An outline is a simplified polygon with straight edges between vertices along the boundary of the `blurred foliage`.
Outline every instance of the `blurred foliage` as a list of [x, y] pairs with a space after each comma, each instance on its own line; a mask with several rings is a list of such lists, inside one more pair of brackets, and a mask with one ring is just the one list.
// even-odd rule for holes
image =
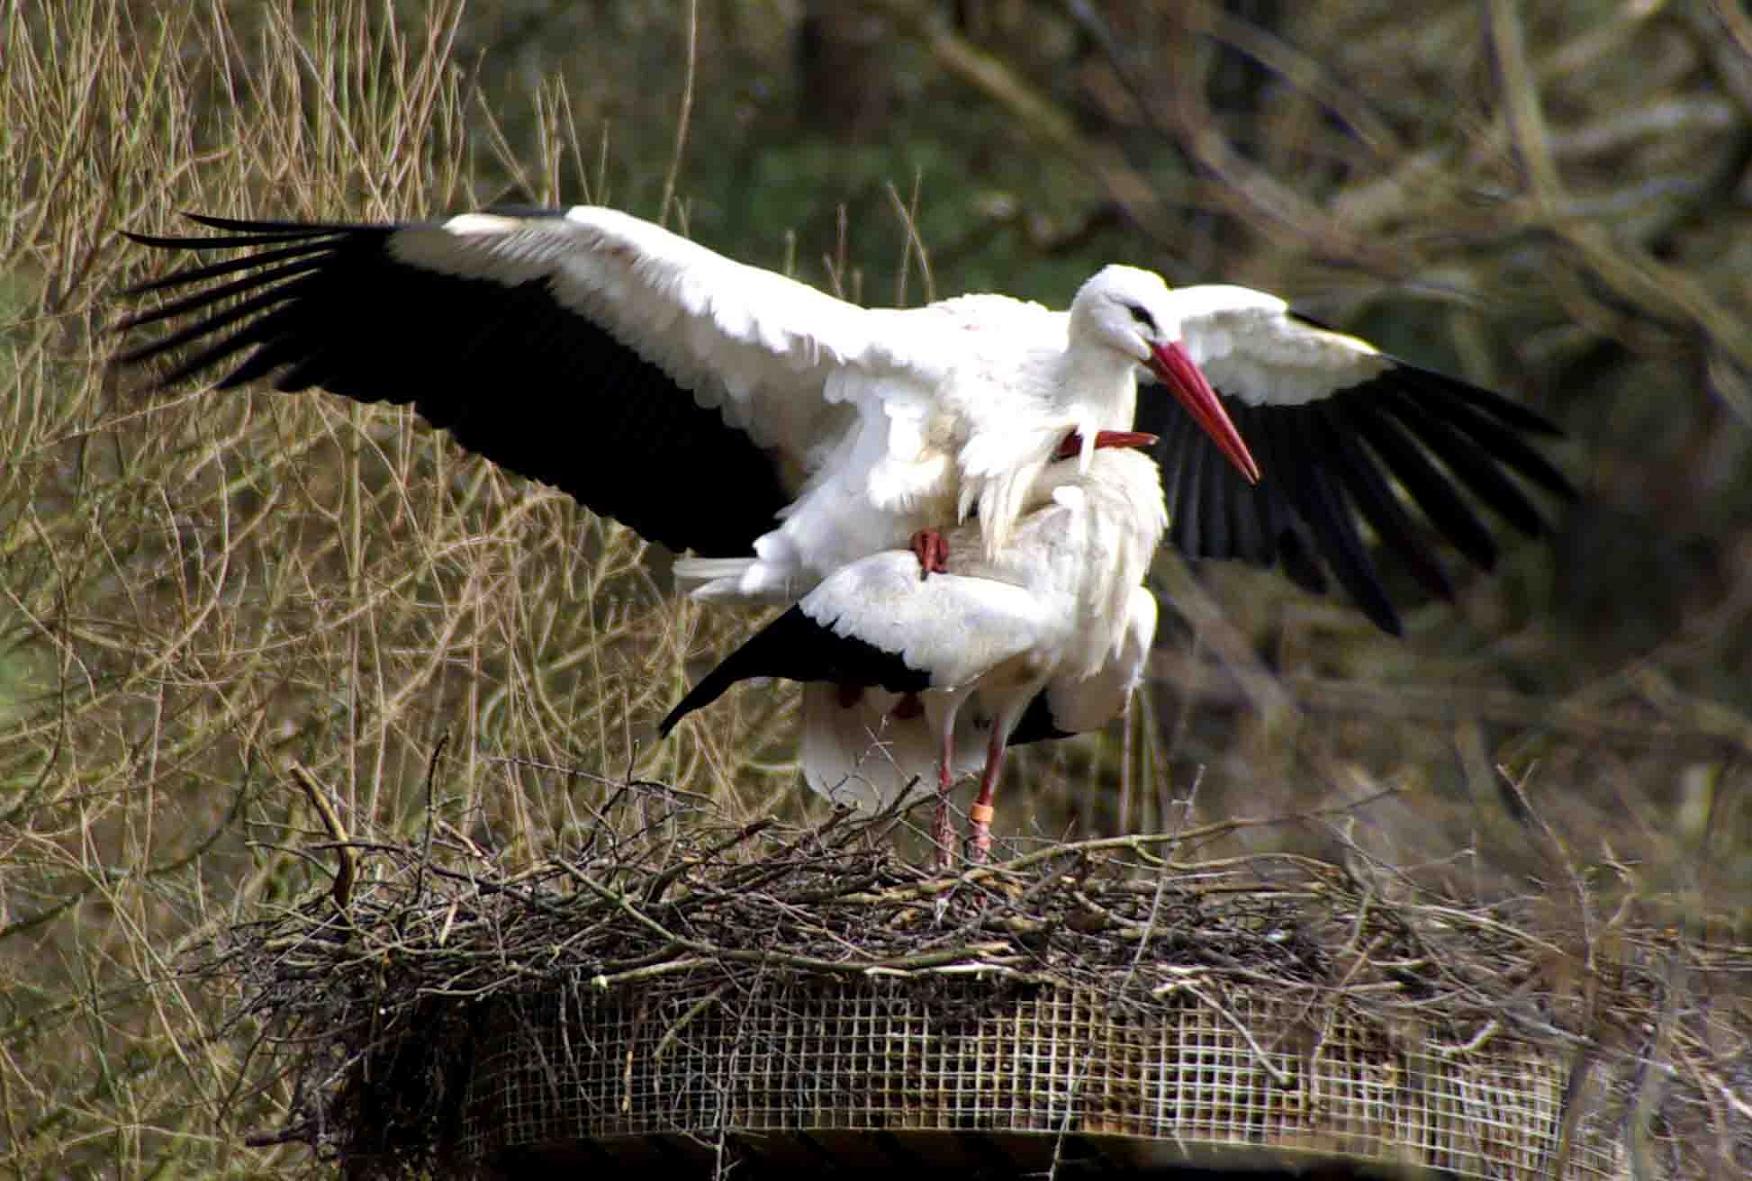
[[687, 678], [752, 622], [676, 603], [655, 553], [552, 493], [485, 470], [401, 415], [271, 395], [142, 399], [105, 367], [118, 287], [147, 275], [115, 230], [167, 228], [180, 208], [252, 216], [417, 217], [497, 200], [604, 201], [678, 225], [711, 246], [877, 303], [995, 288], [1059, 304], [1103, 261], [1151, 265], [1176, 280], [1264, 286], [1401, 354], [1505, 390], [1564, 423], [1559, 460], [1586, 493], [1545, 541], [1510, 540], [1494, 575], [1465, 578], [1459, 602], [1412, 609], [1404, 642], [1377, 635], [1342, 602], [1310, 599], [1267, 572], [1160, 568], [1167, 603], [1157, 677], [1124, 727], [1029, 754], [998, 815], [1014, 834], [1160, 829], [1198, 817], [1349, 813], [1346, 821], [1245, 827], [1237, 837], [1444, 865], [1479, 889], [1538, 892], [1573, 869], [1622, 905], [1714, 938], [1746, 937], [1752, 883], [1752, 22], [1732, 0], [1674, 2], [1002, 0], [816, 0], [257, 4], [81, 0], [0, 8], [0, 15], [0, 816], [0, 1159], [20, 1174], [299, 1169], [289, 1149], [244, 1146], [286, 1103], [251, 1073], [251, 1030], [224, 1024], [235, 997], [175, 969], [228, 924], [327, 880], [286, 768], [296, 760], [333, 789], [360, 830], [450, 833], [535, 859], [590, 828], [608, 781], [630, 773], [712, 793], [744, 813], [794, 807], [789, 694], [745, 689], [668, 745], [650, 744], [650, 724]]

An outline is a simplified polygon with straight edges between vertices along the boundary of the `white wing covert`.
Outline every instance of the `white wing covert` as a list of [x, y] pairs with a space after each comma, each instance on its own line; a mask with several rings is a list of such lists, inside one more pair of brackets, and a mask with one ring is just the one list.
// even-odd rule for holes
[[1258, 455], [1264, 476], [1254, 487], [1235, 476], [1208, 439], [1156, 397], [1140, 397], [1137, 429], [1161, 436], [1157, 448], [1171, 515], [1170, 541], [1189, 558], [1233, 558], [1282, 569], [1293, 581], [1316, 594], [1327, 589], [1329, 571], [1377, 626], [1397, 635], [1400, 621], [1358, 524], [1367, 524], [1380, 551], [1398, 561], [1431, 595], [1453, 598], [1452, 583], [1437, 554], [1443, 540], [1483, 570], [1494, 566], [1497, 545], [1468, 500], [1475, 499], [1530, 537], [1548, 528], [1519, 479], [1565, 500], [1576, 494], [1568, 480], [1522, 436], [1559, 433], [1544, 417], [1489, 390], [1402, 361], [1361, 340], [1296, 314], [1278, 297], [1236, 286], [1210, 285], [1175, 290], [1185, 346], [1218, 392], [1237, 428]]

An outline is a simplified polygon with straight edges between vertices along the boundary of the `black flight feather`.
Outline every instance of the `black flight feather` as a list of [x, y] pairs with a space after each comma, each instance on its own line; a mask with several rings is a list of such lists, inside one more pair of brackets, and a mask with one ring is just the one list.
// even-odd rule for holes
[[684, 716], [715, 701], [737, 681], [758, 677], [776, 677], [801, 682], [820, 682], [863, 687], [878, 687], [894, 693], [915, 693], [930, 687], [930, 674], [909, 667], [898, 654], [887, 652], [861, 639], [838, 634], [831, 623], [823, 624], [809, 617], [799, 605], [793, 605], [731, 653], [695, 685], [659, 724], [659, 736], [666, 736]]
[[158, 387], [206, 376], [222, 388], [260, 380], [286, 392], [317, 386], [358, 401], [411, 404], [432, 424], [452, 430], [458, 442], [508, 470], [557, 486], [600, 514], [616, 518], [654, 542], [708, 556], [743, 556], [790, 500], [774, 457], [649, 360], [555, 298], [545, 278], [516, 286], [429, 269], [396, 259], [389, 244], [402, 227], [296, 223], [196, 216], [192, 219], [221, 233], [206, 238], [129, 234], [146, 247], [202, 252], [243, 249], [242, 257], [202, 262], [131, 288], [136, 297], [192, 286], [193, 293], [129, 317], [122, 331], [164, 321], [170, 332], [122, 351], [117, 360], [129, 365], [177, 353]]

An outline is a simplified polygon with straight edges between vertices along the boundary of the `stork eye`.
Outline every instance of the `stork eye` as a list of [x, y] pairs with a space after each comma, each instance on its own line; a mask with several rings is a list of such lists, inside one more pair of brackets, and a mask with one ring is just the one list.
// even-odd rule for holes
[[1147, 310], [1139, 305], [1127, 303], [1126, 307], [1134, 321], [1145, 326], [1153, 333], [1157, 331], [1157, 324], [1152, 314]]

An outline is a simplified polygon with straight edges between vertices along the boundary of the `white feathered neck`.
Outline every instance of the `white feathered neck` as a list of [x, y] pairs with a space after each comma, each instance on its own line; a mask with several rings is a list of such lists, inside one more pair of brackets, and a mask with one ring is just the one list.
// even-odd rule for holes
[[1069, 599], [1061, 671], [1072, 677], [1092, 674], [1123, 641], [1132, 589], [1142, 583], [1168, 522], [1158, 465], [1148, 456], [1137, 451], [1114, 449], [1095, 452], [1085, 473], [1072, 460], [1047, 465], [1033, 484], [1023, 515], [1008, 545], [994, 556], [980, 551], [977, 523], [968, 523], [949, 537], [952, 572], [1012, 583], [1044, 598]]

